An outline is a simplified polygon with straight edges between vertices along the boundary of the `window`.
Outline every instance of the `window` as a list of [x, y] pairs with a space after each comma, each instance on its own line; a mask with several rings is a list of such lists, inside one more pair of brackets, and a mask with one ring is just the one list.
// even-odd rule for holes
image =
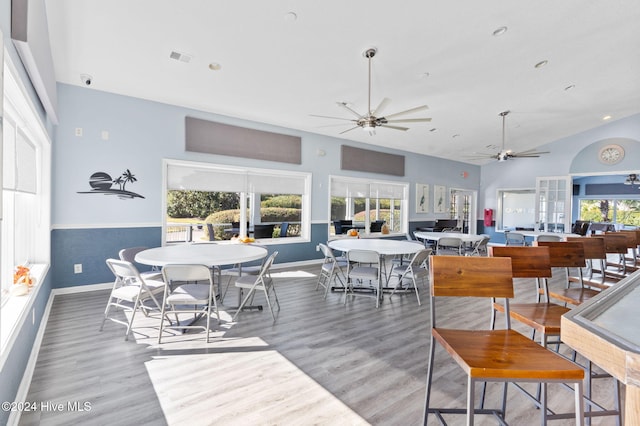
[[[310, 198], [311, 174], [261, 169], [247, 169], [213, 164], [165, 160], [166, 207], [165, 242], [199, 240], [228, 240], [237, 235], [250, 236], [254, 233], [256, 225], [260, 227], [260, 239], [279, 238], [282, 224], [289, 223], [287, 236], [310, 240]], [[279, 244], [297, 239], [278, 240]], [[202, 236], [196, 233], [201, 230]]]
[[513, 189], [511, 190], [498, 190], [498, 208], [496, 221], [496, 229], [501, 230], [514, 230], [518, 229], [535, 230], [535, 190], [531, 189]]
[[13, 297], [13, 273], [17, 266], [22, 265], [29, 267], [35, 279], [35, 289], [46, 272], [50, 259], [50, 187], [47, 179], [42, 178], [50, 174], [51, 151], [49, 140], [40, 121], [14, 75], [13, 67], [5, 61], [3, 69], [4, 80], [1, 128], [2, 132], [2, 186], [0, 268], [0, 289], [1, 339], [3, 351], [16, 325], [25, 317], [31, 297]]
[[579, 219], [584, 221], [599, 222], [606, 222], [617, 223], [629, 226], [640, 226], [640, 200], [636, 199], [582, 199], [579, 201], [580, 207], [580, 215]]
[[363, 230], [364, 232], [377, 231], [376, 225], [384, 222], [392, 233], [406, 233], [408, 218], [408, 184], [392, 182], [375, 181], [334, 176], [330, 178], [330, 192], [331, 196], [330, 209], [330, 235], [343, 233], [352, 228]]

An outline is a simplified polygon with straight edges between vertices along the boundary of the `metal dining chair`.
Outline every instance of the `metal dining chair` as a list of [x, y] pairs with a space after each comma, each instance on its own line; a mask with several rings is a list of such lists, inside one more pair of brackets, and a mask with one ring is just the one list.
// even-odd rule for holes
[[[158, 343], [160, 343], [165, 329], [169, 328], [183, 330], [201, 328], [206, 331], [206, 342], [209, 342], [212, 307], [214, 308], [219, 323], [220, 319], [214, 288], [214, 282], [211, 270], [207, 265], [175, 264], [170, 264], [163, 267], [162, 272], [165, 282], [163, 295], [162, 314]], [[206, 326], [192, 324], [202, 315], [206, 315]], [[181, 320], [180, 315], [185, 313], [194, 315], [187, 321]], [[173, 314], [175, 322], [164, 321], [167, 314]]]
[[[132, 330], [132, 326], [137, 312], [141, 311], [146, 317], [152, 309], [161, 312], [162, 308], [160, 303], [157, 297], [163, 292], [165, 285], [163, 281], [143, 278], [133, 263], [115, 259], [106, 259], [107, 265], [115, 277], [111, 292], [105, 309], [103, 318], [99, 329], [101, 332], [107, 319], [113, 322], [121, 324], [126, 326], [125, 340], [128, 340], [129, 335]], [[121, 309], [130, 313], [130, 317], [128, 321], [110, 315], [113, 309]], [[150, 300], [154, 304], [150, 307], [144, 303]]]
[[[372, 250], [354, 250], [347, 251], [348, 268], [347, 271], [347, 288], [345, 292], [344, 301], [345, 305], [348, 296], [353, 297], [363, 295], [376, 297], [376, 308], [379, 308], [381, 293], [381, 275], [380, 254]], [[363, 292], [364, 289], [370, 293]], [[356, 281], [360, 286], [355, 285]]]

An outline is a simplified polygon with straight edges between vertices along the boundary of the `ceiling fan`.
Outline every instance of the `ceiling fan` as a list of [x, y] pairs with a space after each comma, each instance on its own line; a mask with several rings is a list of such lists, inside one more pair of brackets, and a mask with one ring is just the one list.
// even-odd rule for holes
[[405, 131], [409, 129], [406, 127], [394, 125], [398, 123], [430, 122], [432, 118], [416, 118], [398, 119], [398, 117], [412, 113], [428, 109], [427, 105], [420, 106], [403, 111], [384, 116], [378, 116], [391, 100], [385, 97], [373, 111], [371, 108], [371, 60], [377, 54], [377, 49], [373, 48], [368, 48], [362, 55], [368, 59], [368, 106], [366, 114], [360, 114], [349, 106], [346, 102], [337, 102], [337, 105], [357, 117], [352, 119], [319, 115], [313, 115], [311, 116], [349, 121], [355, 124], [355, 126], [341, 132], [343, 134], [359, 127], [366, 131], [371, 135], [375, 135], [375, 127], [381, 127]]
[[506, 116], [511, 112], [507, 110], [498, 114], [502, 117], [502, 143], [501, 150], [497, 153], [483, 154], [479, 157], [473, 157], [473, 159], [480, 159], [487, 158], [496, 159], [499, 161], [505, 161], [509, 159], [516, 158], [536, 158], [543, 154], [549, 153], [549, 151], [538, 151], [534, 149], [524, 151], [520, 152], [514, 152], [511, 150], [505, 148], [505, 138]]

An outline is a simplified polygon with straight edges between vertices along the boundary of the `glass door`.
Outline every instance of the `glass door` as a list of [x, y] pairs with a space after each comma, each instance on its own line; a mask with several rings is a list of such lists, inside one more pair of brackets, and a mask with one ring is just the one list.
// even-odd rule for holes
[[451, 217], [457, 220], [458, 227], [462, 230], [463, 233], [475, 234], [477, 231], [477, 225], [476, 221], [477, 217], [476, 212], [476, 203], [477, 195], [476, 191], [462, 190], [452, 188], [450, 196], [451, 202]]
[[536, 224], [535, 229], [540, 231], [561, 233], [566, 232], [571, 232], [571, 185], [572, 181], [570, 176], [563, 176], [559, 177], [538, 177], [536, 181]]

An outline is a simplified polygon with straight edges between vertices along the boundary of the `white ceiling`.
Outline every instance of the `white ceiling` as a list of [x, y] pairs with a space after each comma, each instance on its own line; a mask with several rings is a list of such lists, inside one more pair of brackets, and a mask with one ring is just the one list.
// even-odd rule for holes
[[[80, 74], [92, 75], [92, 88], [295, 129], [462, 161], [475, 152], [497, 152], [501, 143], [501, 111], [511, 110], [507, 120], [507, 147], [521, 152], [600, 125], [607, 114], [614, 120], [640, 113], [640, 0], [514, 0], [404, 1], [218, 0], [46, 0], [56, 79], [66, 84], [83, 85]], [[378, 48], [372, 71], [372, 108], [385, 97], [391, 100], [383, 115], [426, 104], [431, 109], [402, 118], [432, 117], [432, 123], [412, 124], [407, 132], [380, 128], [374, 137], [359, 129], [338, 135], [350, 127], [337, 120], [313, 117], [309, 114], [353, 118], [335, 102], [346, 102], [359, 113], [367, 110], [367, 61], [362, 54], [368, 47]], [[170, 59], [172, 50], [192, 56], [189, 63]], [[509, 29], [500, 37], [491, 34], [502, 25]], [[544, 59], [549, 63], [540, 69], [533, 66]], [[209, 69], [211, 63], [221, 64], [218, 72]]]

